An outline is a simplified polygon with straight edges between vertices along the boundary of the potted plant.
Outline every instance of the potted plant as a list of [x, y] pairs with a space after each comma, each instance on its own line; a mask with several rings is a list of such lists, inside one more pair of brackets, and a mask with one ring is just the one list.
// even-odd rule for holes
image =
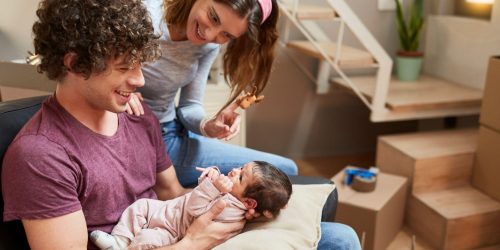
[[405, 19], [400, 0], [394, 0], [396, 3], [396, 17], [400, 43], [400, 49], [397, 53], [396, 64], [398, 78], [402, 81], [414, 81], [418, 79], [421, 70], [423, 57], [423, 52], [419, 51], [419, 36], [423, 26], [424, 21], [423, 16], [423, 0], [413, 0], [413, 1], [410, 7], [408, 20]]

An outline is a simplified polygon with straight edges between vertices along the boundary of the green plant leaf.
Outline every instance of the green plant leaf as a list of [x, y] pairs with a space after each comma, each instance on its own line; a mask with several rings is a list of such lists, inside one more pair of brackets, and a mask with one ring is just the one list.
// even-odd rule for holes
[[397, 26], [399, 34], [400, 41], [400, 45], [403, 50], [407, 50], [408, 46], [409, 46], [408, 39], [408, 32], [406, 23], [402, 9], [401, 4], [398, 0], [394, 0], [396, 4], [396, 14]]
[[408, 20], [405, 19], [401, 4], [399, 0], [394, 0], [396, 4], [396, 15], [397, 25], [399, 36], [401, 49], [407, 51], [417, 51], [419, 47], [419, 35], [421, 30], [423, 26], [423, 0], [414, 0], [410, 8]]

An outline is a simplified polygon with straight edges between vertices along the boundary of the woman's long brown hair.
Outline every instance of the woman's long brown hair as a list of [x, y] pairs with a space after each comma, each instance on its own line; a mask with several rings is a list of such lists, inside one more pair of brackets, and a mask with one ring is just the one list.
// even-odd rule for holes
[[[262, 14], [260, 7], [257, 0], [214, 0], [214, 1], [227, 5], [237, 13], [241, 17], [247, 18], [248, 25], [247, 32], [241, 36], [229, 42], [223, 57], [224, 78], [231, 88], [231, 97], [221, 110], [227, 106], [232, 102], [244, 91], [254, 91], [257, 96], [264, 90], [270, 77], [275, 56], [274, 50], [278, 35], [276, 28], [278, 20], [279, 12], [276, 1], [272, 0], [272, 12], [265, 22], [261, 24]], [[185, 29], [191, 9], [196, 0], [165, 0], [164, 5], [165, 21], [170, 25], [174, 25], [174, 29]]]

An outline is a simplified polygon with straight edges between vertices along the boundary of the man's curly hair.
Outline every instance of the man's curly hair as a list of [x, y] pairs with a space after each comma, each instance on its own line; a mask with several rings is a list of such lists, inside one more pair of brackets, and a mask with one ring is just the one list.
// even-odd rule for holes
[[[35, 53], [41, 57], [41, 63], [38, 67], [38, 72], [46, 72], [49, 79], [61, 81], [69, 71], [82, 74], [87, 78], [92, 74], [106, 71], [106, 61], [125, 55], [125, 60], [131, 65], [137, 63], [156, 60], [159, 56], [160, 51], [157, 39], [148, 13], [141, 0], [42, 0], [36, 13], [39, 19], [33, 24], [34, 43]], [[64, 65], [63, 60], [66, 53], [72, 53], [76, 56], [68, 70]]]

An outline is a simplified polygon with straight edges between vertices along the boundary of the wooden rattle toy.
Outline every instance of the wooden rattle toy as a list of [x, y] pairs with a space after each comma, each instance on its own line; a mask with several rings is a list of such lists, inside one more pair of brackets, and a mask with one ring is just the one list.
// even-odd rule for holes
[[245, 93], [241, 96], [237, 98], [236, 103], [240, 108], [245, 109], [246, 109], [252, 105], [252, 104], [257, 103], [263, 100], [265, 96], [261, 95], [257, 97], [255, 94], [257, 89], [255, 86], [254, 89], [252, 92], [247, 92]]

